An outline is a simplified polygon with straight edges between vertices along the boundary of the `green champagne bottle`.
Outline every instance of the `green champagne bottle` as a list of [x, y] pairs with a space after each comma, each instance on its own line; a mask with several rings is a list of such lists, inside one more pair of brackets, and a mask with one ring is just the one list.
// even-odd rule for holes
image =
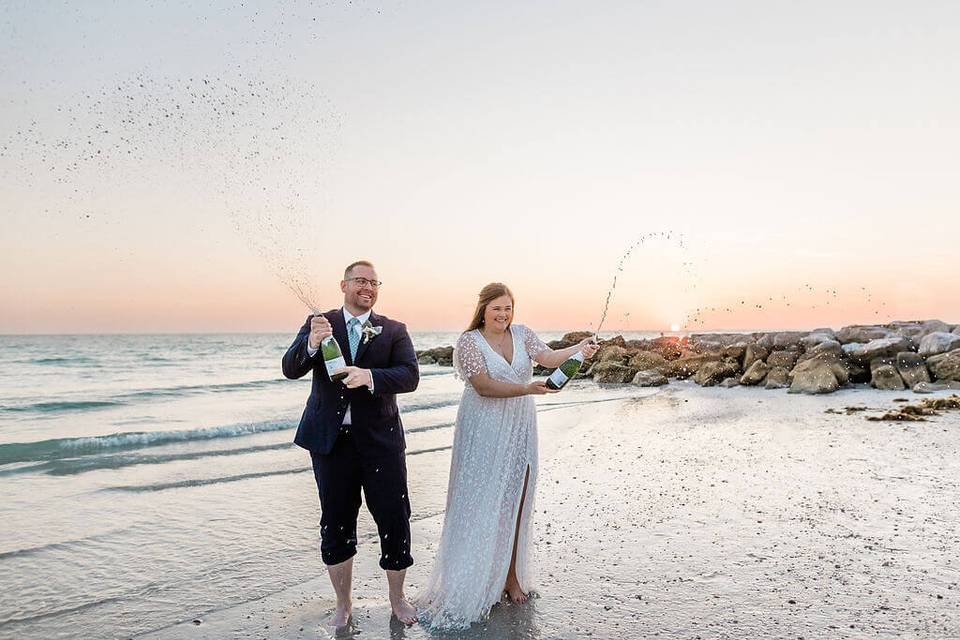
[[328, 375], [332, 381], [336, 382], [346, 377], [347, 372], [340, 372], [334, 375], [333, 371], [346, 367], [346, 363], [339, 345], [332, 335], [321, 341], [320, 349], [326, 368]]
[[560, 390], [575, 376], [580, 369], [584, 361], [584, 357], [582, 352], [577, 352], [563, 363], [551, 373], [546, 382], [547, 388], [554, 390]]

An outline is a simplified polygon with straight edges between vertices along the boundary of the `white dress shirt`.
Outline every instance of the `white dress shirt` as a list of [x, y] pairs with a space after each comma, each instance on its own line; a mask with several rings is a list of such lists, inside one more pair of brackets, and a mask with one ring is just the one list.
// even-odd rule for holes
[[[354, 316], [344, 307], [341, 308], [346, 329], [348, 333], [348, 341], [349, 339], [349, 323], [352, 318], [356, 318], [359, 322], [357, 329], [361, 332], [361, 341], [362, 339], [362, 327], [369, 319], [371, 312], [370, 310], [359, 316]], [[350, 407], [348, 406], [343, 421], [342, 425], [348, 425], [352, 424]], [[307, 349], [308, 356], [312, 358], [319, 352], [319, 349], [311, 349], [308, 340]], [[371, 374], [371, 379], [367, 387], [371, 393], [374, 387], [373, 380]]]

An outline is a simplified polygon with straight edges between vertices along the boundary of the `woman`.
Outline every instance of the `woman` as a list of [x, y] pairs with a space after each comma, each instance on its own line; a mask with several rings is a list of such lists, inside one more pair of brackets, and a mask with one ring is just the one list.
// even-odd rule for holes
[[458, 340], [453, 356], [457, 374], [466, 382], [456, 420], [444, 526], [434, 569], [424, 593], [416, 599], [424, 621], [434, 628], [465, 628], [484, 617], [505, 592], [513, 603], [526, 603], [530, 580], [527, 563], [538, 460], [535, 404], [531, 395], [551, 393], [543, 381], [532, 382], [533, 361], [553, 369], [579, 350], [592, 357], [598, 347], [587, 340], [567, 349], [551, 350], [527, 327], [513, 324], [514, 300], [511, 291], [502, 283], [491, 283], [482, 289], [471, 324]]

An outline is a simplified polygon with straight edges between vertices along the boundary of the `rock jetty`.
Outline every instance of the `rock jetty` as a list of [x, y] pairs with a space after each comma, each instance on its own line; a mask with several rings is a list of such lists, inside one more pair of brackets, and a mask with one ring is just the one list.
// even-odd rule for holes
[[[883, 325], [853, 325], [837, 330], [822, 327], [811, 331], [762, 332], [745, 334], [727, 333], [706, 333], [680, 337], [665, 336], [647, 340], [626, 340], [620, 335], [600, 342], [601, 348], [594, 357], [586, 361], [578, 377], [590, 378], [599, 383], [634, 384], [640, 386], [661, 386], [673, 379], [690, 379], [702, 386], [761, 386], [768, 389], [788, 388], [790, 393], [819, 394], [830, 393], [851, 384], [865, 383], [882, 390], [911, 390], [920, 393], [960, 388], [960, 326], [936, 320], [891, 322]], [[421, 364], [452, 365], [453, 346], [416, 352]], [[572, 346], [592, 333], [579, 330], [547, 344], [556, 349]], [[537, 366], [535, 374], [546, 375], [550, 370]]]

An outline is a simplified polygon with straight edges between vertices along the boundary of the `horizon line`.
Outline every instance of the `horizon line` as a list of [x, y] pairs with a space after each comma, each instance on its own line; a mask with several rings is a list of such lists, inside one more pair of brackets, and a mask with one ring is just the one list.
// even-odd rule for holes
[[[14, 333], [0, 332], [0, 338], [17, 337], [86, 337], [95, 336], [102, 337], [129, 336], [189, 336], [212, 335], [275, 335], [280, 334], [289, 335], [290, 331], [275, 330], [271, 331], [161, 331], [149, 332], [127, 331], [98, 332], [94, 331], [71, 333], [54, 332]], [[712, 333], [744, 334], [785, 332], [792, 331], [805, 331], [809, 332], [822, 327], [808, 328], [755, 328], [747, 329], [719, 328], [671, 331], [660, 329], [609, 329], [600, 333], [614, 335], [627, 333], [641, 333], [669, 335], [692, 335]], [[569, 329], [548, 328], [537, 330], [546, 333], [594, 332], [591, 328]], [[463, 329], [450, 329], [410, 330], [410, 334], [437, 333], [463, 333]], [[894, 322], [925, 322], [921, 321], [893, 321], [886, 323], [858, 323], [843, 325], [844, 327], [859, 326], [885, 326]]]

